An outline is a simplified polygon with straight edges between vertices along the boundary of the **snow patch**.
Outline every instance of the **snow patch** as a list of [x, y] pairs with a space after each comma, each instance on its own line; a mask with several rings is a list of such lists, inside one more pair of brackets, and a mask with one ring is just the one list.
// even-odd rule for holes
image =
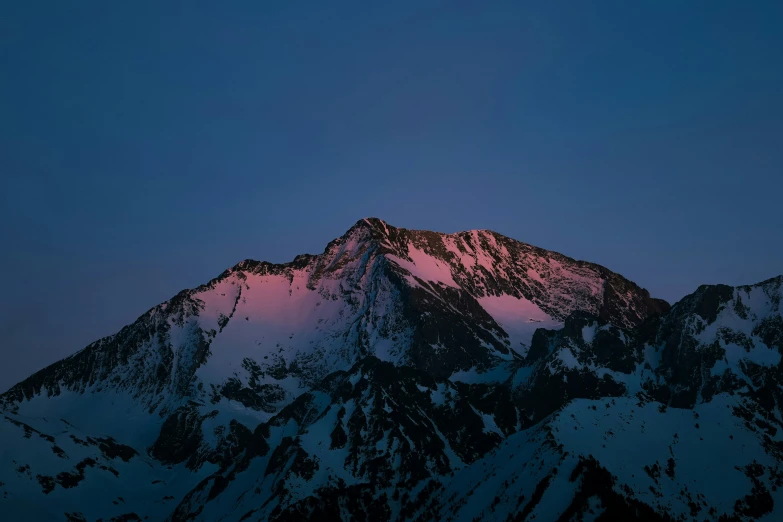
[[512, 349], [524, 355], [529, 347], [535, 330], [539, 328], [556, 329], [562, 327], [562, 322], [555, 320], [543, 311], [534, 303], [526, 299], [503, 294], [499, 296], [487, 296], [478, 299], [479, 304], [508, 335]]

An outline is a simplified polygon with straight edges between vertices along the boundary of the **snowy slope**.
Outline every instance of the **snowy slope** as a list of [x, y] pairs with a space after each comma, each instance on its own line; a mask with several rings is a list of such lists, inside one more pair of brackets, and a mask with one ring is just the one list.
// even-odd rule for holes
[[[283, 265], [245, 260], [199, 288], [184, 291], [141, 316], [135, 323], [28, 378], [0, 396], [0, 505], [13, 519], [120, 520], [295, 520], [307, 517], [384, 520], [473, 519], [584, 520], [615, 516], [683, 519], [771, 516], [778, 503], [781, 354], [783, 349], [779, 278], [749, 287], [702, 287], [672, 307], [606, 268], [533, 247], [487, 230], [449, 234], [401, 229], [371, 217], [360, 221], [318, 255], [302, 255]], [[710, 459], [719, 451], [732, 451], [732, 459]]]

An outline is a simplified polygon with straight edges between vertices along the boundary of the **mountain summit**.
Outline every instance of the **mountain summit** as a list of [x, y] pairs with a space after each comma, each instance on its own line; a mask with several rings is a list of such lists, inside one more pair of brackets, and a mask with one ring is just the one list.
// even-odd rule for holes
[[750, 520], [775, 511], [781, 500], [780, 382], [783, 323], [780, 313], [781, 277], [748, 287], [704, 286], [672, 307], [613, 271], [480, 229], [452, 234], [396, 228], [375, 217], [361, 220], [317, 255], [301, 255], [282, 265], [246, 259], [199, 288], [183, 291], [139, 317], [134, 323], [25, 379], [0, 397], [3, 416], [0, 425], [0, 507], [20, 520], [294, 520], [321, 517], [337, 520], [681, 520], [702, 519]]

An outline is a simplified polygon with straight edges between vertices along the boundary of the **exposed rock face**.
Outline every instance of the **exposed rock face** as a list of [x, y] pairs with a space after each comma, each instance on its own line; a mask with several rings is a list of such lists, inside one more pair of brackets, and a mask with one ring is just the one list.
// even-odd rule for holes
[[31, 376], [1, 396], [0, 508], [18, 518], [82, 520], [299, 520], [320, 517], [332, 520], [747, 520], [776, 515], [780, 509], [783, 322], [780, 315], [781, 277], [748, 287], [704, 286], [672, 307], [607, 268], [536, 248], [486, 230], [451, 234], [399, 229], [373, 218], [359, 222], [318, 255], [302, 255], [283, 265], [245, 260], [203, 286], [183, 292], [147, 312], [132, 325]]

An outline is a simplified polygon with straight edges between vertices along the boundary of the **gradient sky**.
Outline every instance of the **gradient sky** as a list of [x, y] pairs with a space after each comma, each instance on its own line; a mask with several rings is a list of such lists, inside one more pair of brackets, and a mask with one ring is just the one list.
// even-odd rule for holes
[[704, 283], [750, 284], [783, 272], [783, 2], [691, 1], [626, 2], [398, 1], [390, 2], [5, 2], [0, 17], [0, 269], [4, 275], [0, 303], [0, 389], [120, 327], [181, 289], [202, 284], [245, 257], [283, 262], [302, 252], [318, 252], [363, 216], [378, 216], [396, 226], [451, 232], [485, 227], [526, 242], [605, 265], [672, 302]]

